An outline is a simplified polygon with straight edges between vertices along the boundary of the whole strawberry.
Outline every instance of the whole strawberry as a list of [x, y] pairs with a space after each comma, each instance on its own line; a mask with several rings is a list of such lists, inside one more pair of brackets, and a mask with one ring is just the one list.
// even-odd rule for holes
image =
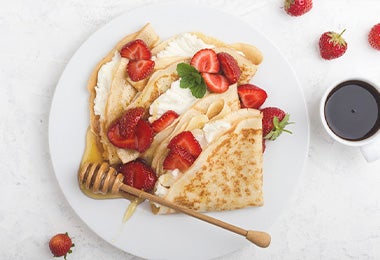
[[71, 248], [75, 246], [72, 242], [71, 238], [69, 237], [67, 231], [66, 233], [62, 233], [54, 235], [50, 240], [49, 243], [49, 247], [54, 257], [59, 257], [64, 256], [65, 260], [68, 253], [69, 255], [72, 251]]
[[281, 109], [276, 107], [267, 107], [261, 110], [261, 111], [263, 115], [262, 121], [262, 125], [263, 137], [265, 139], [271, 140], [275, 140], [282, 132], [286, 132], [291, 133], [290, 131], [285, 129], [285, 128], [289, 123], [290, 125], [289, 119], [290, 115], [286, 113]]
[[342, 36], [342, 35], [345, 31], [344, 29], [340, 34], [333, 32], [329, 31], [322, 34], [319, 40], [319, 44], [320, 54], [323, 59], [329, 60], [337, 58], [341, 56], [346, 52], [347, 48], [347, 43]]
[[312, 5], [312, 0], [285, 0], [284, 8], [285, 8], [286, 13], [292, 16], [300, 16], [311, 10], [313, 3]]
[[379, 23], [375, 25], [371, 28], [371, 29], [368, 35], [368, 41], [373, 48], [377, 50], [380, 50], [380, 23]]

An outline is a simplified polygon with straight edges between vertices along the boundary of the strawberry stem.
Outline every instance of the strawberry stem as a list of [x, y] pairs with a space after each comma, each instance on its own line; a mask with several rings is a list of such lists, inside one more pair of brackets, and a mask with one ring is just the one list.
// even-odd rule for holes
[[340, 38], [346, 30], [345, 28], [339, 35]]

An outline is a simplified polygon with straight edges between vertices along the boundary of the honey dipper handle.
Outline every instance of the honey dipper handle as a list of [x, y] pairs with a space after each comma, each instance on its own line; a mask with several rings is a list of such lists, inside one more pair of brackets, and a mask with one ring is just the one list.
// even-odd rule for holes
[[254, 244], [260, 247], [264, 248], [269, 246], [271, 239], [270, 235], [268, 233], [259, 231], [247, 230], [241, 228], [225, 222], [214, 218], [210, 216], [200, 213], [182, 206], [168, 201], [162, 198], [143, 191], [124, 184], [121, 184], [119, 188], [123, 191], [131, 194], [137, 197], [149, 200], [149, 201], [154, 202], [167, 207], [186, 214], [209, 223], [220, 227], [240, 235], [244, 236], [248, 240]]

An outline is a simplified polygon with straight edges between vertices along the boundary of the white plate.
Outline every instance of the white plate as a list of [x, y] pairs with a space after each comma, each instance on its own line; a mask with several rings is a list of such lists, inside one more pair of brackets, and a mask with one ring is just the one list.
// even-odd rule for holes
[[284, 134], [276, 141], [267, 145], [267, 149], [264, 155], [264, 183], [265, 205], [259, 208], [250, 208], [227, 212], [209, 213], [214, 217], [248, 229], [262, 230], [267, 231], [280, 213], [295, 187], [308, 151], [309, 137], [309, 125], [304, 97], [294, 72], [284, 58], [274, 46], [255, 29], [240, 20], [213, 9], [203, 8], [192, 5], [174, 4], [162, 4], [133, 10], [113, 20], [90, 37], [78, 50], [69, 62], [60, 79], [56, 89], [50, 113], [49, 130], [50, 151], [54, 170], [60, 186], [69, 203], [81, 219], [99, 236], [120, 249], [140, 257], [159, 259], [202, 259], [220, 256], [249, 245], [248, 241], [238, 235], [202, 222], [182, 214], [158, 216], [152, 214], [147, 203], [141, 205], [128, 223], [122, 224], [122, 218], [129, 201], [120, 199], [116, 200], [94, 200], [87, 197], [80, 191], [77, 182], [77, 170], [84, 150], [86, 129], [89, 123], [87, 81], [92, 70], [99, 60], [105, 56], [123, 36], [139, 29], [146, 23], [150, 22], [162, 39], [187, 31], [199, 31], [216, 37], [226, 42], [244, 42], [256, 45], [264, 53], [264, 60], [252, 82], [267, 90], [269, 97], [264, 106], [275, 105], [283, 108], [291, 114], [291, 120], [297, 123], [288, 127], [295, 133], [292, 135]]

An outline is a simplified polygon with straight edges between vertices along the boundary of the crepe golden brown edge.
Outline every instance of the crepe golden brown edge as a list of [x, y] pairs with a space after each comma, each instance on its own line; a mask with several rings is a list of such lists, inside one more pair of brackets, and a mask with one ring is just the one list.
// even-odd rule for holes
[[[104, 160], [108, 161], [112, 164], [121, 162], [125, 163], [139, 157], [145, 158], [152, 163], [152, 151], [158, 148], [163, 140], [172, 136], [174, 127], [179, 125], [182, 116], [164, 133], [156, 136], [150, 149], [143, 156], [135, 151], [116, 148], [107, 140], [106, 131], [110, 123], [117, 118], [126, 110], [133, 107], [142, 106], [147, 109], [155, 99], [169, 88], [171, 83], [178, 78], [175, 68], [179, 62], [189, 62], [190, 57], [173, 57], [156, 60], [156, 69], [149, 79], [135, 83], [128, 80], [125, 68], [128, 60], [123, 57], [114, 72], [112, 86], [117, 82], [115, 89], [111, 88], [107, 103], [108, 114], [101, 120], [94, 112], [94, 100], [96, 96], [95, 86], [97, 85], [97, 78], [99, 70], [102, 66], [111, 60], [115, 52], [120, 50], [122, 46], [128, 42], [138, 38], [144, 40], [151, 49], [153, 55], [164, 49], [171, 40], [177, 36], [162, 42], [149, 23], [140, 30], [125, 37], [98, 63], [90, 77], [87, 88], [90, 93], [90, 123], [91, 131], [95, 134], [99, 148], [103, 153]], [[241, 166], [230, 166], [237, 169], [226, 175], [222, 174], [225, 183], [227, 177], [227, 183], [234, 183], [236, 192], [231, 192], [231, 188], [226, 189], [225, 184], [221, 183], [220, 187], [224, 187], [224, 195], [202, 184], [196, 188], [201, 192], [209, 194], [214, 192], [219, 202], [207, 202], [204, 195], [197, 194], [198, 202], [186, 200], [185, 194], [179, 195], [180, 190], [186, 193], [190, 186], [185, 186], [185, 180], [191, 180], [191, 177], [180, 178], [181, 182], [172, 186], [171, 192], [165, 198], [188, 206], [198, 211], [228, 210], [252, 205], [257, 206], [262, 205], [263, 201], [261, 188], [262, 184], [261, 138], [257, 138], [261, 129], [261, 121], [260, 116], [256, 115], [249, 119], [245, 118], [239, 123], [240, 127], [236, 128], [238, 124], [234, 124], [232, 128], [219, 140], [242, 140], [243, 133], [252, 132], [247, 139], [257, 144], [249, 147], [252, 149], [237, 149], [257, 153], [254, 162], [248, 162], [252, 166], [251, 175], [236, 171]], [[216, 52], [225, 51], [234, 56], [243, 72], [238, 84], [248, 83], [254, 75], [263, 58], [261, 52], [254, 46], [242, 43], [227, 44], [216, 39], [198, 32], [192, 32], [207, 44], [214, 44]], [[215, 100], [199, 111], [198, 118], [202, 121], [202, 116], [208, 116], [208, 120], [220, 118], [232, 111], [239, 110], [239, 101], [236, 93], [228, 96], [229, 100], [214, 98]], [[199, 162], [205, 161], [207, 163], [212, 158], [216, 159], [222, 155], [213, 152], [209, 153], [213, 146], [209, 145], [203, 152], [191, 168], [195, 169]], [[132, 93], [129, 99], [122, 104], [114, 101], [121, 95], [113, 95], [120, 86], [128, 86], [128, 90]], [[172, 213], [167, 209], [153, 204], [154, 213]], [[253, 127], [245, 127], [243, 131], [240, 124], [244, 125], [249, 121]], [[205, 180], [213, 177], [206, 175], [202, 174], [196, 176], [204, 176]], [[182, 176], [194, 175], [193, 169], [191, 174], [186, 173]], [[244, 147], [244, 142], [235, 147]], [[196, 105], [190, 111], [199, 109]], [[252, 155], [245, 154], [246, 159]], [[243, 178], [233, 178], [239, 175]], [[224, 100], [221, 106], [220, 100]], [[236, 151], [235, 155], [241, 152]], [[244, 186], [244, 193], [241, 192]], [[210, 117], [210, 113], [215, 115]], [[210, 198], [215, 196], [205, 196]], [[215, 96], [219, 94], [210, 94]]]

